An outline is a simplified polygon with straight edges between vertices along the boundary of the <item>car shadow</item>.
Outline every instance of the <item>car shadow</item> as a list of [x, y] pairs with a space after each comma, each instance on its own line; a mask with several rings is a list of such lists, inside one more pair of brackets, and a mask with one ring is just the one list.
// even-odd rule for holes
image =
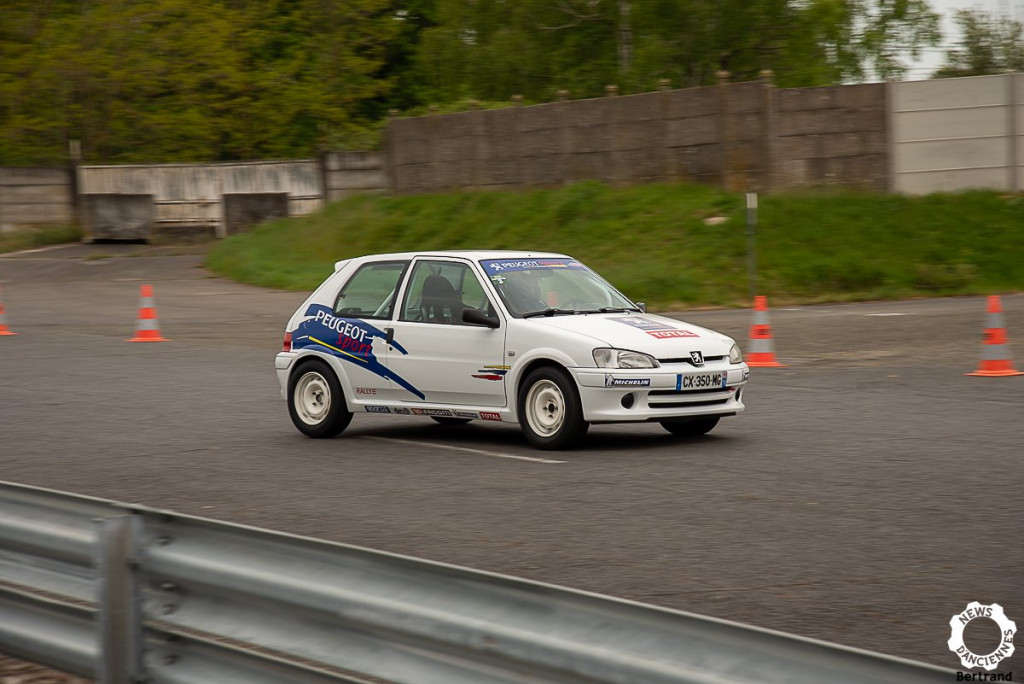
[[526, 440], [518, 426], [511, 424], [489, 424], [476, 421], [463, 425], [450, 426], [423, 421], [422, 424], [405, 423], [400, 424], [352, 426], [340, 437], [377, 437], [454, 446], [462, 448], [495, 451], [514, 449], [523, 455], [564, 454], [622, 452], [650, 449], [685, 448], [725, 444], [733, 441], [731, 437], [713, 434], [694, 437], [674, 436], [656, 425], [644, 424], [630, 426], [618, 425], [606, 425], [592, 426], [580, 444], [570, 449], [555, 451], [543, 451], [535, 448]]

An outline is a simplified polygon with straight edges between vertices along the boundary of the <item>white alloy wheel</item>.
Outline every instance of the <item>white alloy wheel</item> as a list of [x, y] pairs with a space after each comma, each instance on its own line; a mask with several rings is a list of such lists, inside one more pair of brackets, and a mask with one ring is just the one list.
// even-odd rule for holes
[[294, 391], [294, 400], [296, 411], [303, 422], [311, 426], [321, 424], [329, 414], [332, 400], [330, 388], [325, 378], [319, 372], [308, 372], [303, 374], [296, 384]]
[[565, 398], [561, 390], [553, 381], [544, 379], [534, 383], [530, 388], [526, 396], [525, 405], [526, 418], [532, 430], [541, 437], [551, 437], [560, 430], [565, 420]]
[[520, 425], [527, 440], [535, 447], [546, 450], [567, 448], [576, 445], [585, 434], [589, 426], [584, 420], [578, 392], [572, 378], [563, 369], [550, 366], [542, 366], [529, 372], [522, 382], [517, 405]]
[[353, 414], [348, 410], [342, 388], [334, 372], [327, 363], [319, 359], [311, 359], [301, 363], [289, 378], [287, 399], [289, 414], [294, 425], [301, 433], [314, 438], [330, 438], [340, 433], [349, 425]]

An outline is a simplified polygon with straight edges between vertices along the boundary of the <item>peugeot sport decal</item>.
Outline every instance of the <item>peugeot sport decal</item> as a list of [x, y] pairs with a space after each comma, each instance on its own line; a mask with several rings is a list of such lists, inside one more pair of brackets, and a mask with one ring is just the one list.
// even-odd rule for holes
[[[331, 308], [317, 304], [311, 304], [305, 313], [306, 317], [293, 332], [292, 343], [293, 349], [309, 349], [326, 353], [365, 369], [381, 377], [392, 380], [422, 400], [426, 396], [403, 378], [386, 367], [375, 356], [372, 345], [373, 338], [387, 339], [384, 332], [362, 320], [334, 316]], [[404, 355], [409, 353], [394, 339], [389, 345]]]

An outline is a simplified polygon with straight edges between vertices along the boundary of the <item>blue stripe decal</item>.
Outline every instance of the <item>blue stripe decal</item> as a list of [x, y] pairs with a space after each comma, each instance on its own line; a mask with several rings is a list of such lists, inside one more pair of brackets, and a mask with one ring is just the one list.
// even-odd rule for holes
[[[330, 307], [311, 303], [305, 314], [305, 318], [292, 333], [292, 348], [296, 350], [303, 348], [315, 349], [361, 367], [380, 377], [391, 380], [420, 399], [425, 399], [424, 393], [380, 362], [375, 356], [372, 343], [374, 338], [386, 339], [386, 333], [364, 320], [334, 316]], [[403, 355], [408, 353], [397, 341], [393, 340], [390, 345]]]

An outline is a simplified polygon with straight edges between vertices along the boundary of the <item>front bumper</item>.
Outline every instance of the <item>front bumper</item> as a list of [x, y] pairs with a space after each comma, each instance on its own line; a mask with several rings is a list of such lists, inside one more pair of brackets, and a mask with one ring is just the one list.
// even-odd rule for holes
[[[674, 364], [652, 369], [632, 369], [570, 368], [580, 390], [584, 419], [589, 422], [630, 422], [667, 420], [677, 418], [736, 414], [746, 409], [741, 396], [749, 377], [749, 370], [746, 364], [732, 364], [722, 361], [697, 368], [687, 364]], [[708, 385], [709, 373], [721, 378], [719, 384]]]

